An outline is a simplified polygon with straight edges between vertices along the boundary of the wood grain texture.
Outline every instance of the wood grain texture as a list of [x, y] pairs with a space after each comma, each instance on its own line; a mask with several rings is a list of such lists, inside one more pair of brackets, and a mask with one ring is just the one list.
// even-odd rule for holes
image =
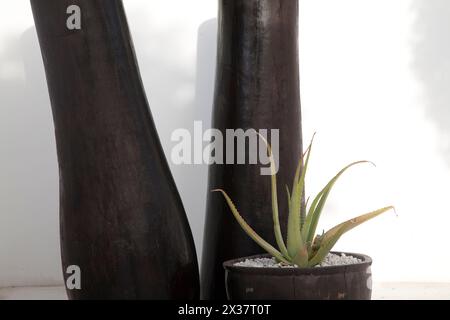
[[[240, 259], [225, 262], [227, 295], [230, 300], [370, 300], [372, 292], [371, 258], [365, 255], [346, 253], [363, 261], [357, 264], [337, 266], [299, 269], [261, 268], [237, 267], [233, 264], [243, 260]], [[270, 257], [267, 255], [250, 257]]]
[[[31, 0], [32, 7], [44, 62], [54, 118], [60, 174], [60, 206], [62, 259], [64, 271], [68, 265], [79, 265], [82, 271], [82, 289], [67, 291], [70, 299], [197, 299], [199, 294], [198, 267], [193, 240], [184, 209], [166, 160], [154, 125], [142, 84], [122, 2], [117, 0]], [[70, 30], [66, 29], [67, 7], [74, 4], [82, 9], [82, 30]]]
[[[284, 185], [291, 185], [302, 150], [301, 118], [299, 84], [298, 25], [298, 0], [220, 0], [218, 43], [215, 96], [212, 125], [223, 132], [227, 129], [280, 129], [280, 169], [278, 173], [278, 181], [280, 205], [280, 221], [285, 235], [288, 211]], [[264, 238], [274, 243], [269, 176], [260, 176], [260, 165], [225, 165], [215, 164], [210, 167], [206, 219], [202, 264], [202, 297], [206, 299], [225, 299], [225, 294], [223, 262], [230, 259], [261, 253], [262, 249], [245, 234], [234, 219], [222, 197], [209, 191], [218, 188], [224, 189], [231, 197], [248, 223]]]

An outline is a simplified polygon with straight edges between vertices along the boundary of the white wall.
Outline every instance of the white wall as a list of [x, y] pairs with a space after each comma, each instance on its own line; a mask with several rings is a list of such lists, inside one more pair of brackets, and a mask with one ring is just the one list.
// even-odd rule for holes
[[[387, 204], [396, 204], [398, 215], [389, 214], [364, 226], [343, 238], [337, 249], [369, 253], [374, 259], [374, 278], [379, 281], [450, 281], [450, 252], [446, 249], [449, 242], [450, 205], [446, 197], [450, 184], [450, 94], [450, 42], [447, 32], [450, 28], [450, 2], [443, 0], [301, 0], [301, 80], [305, 139], [318, 132], [307, 189], [314, 193], [342, 166], [353, 160], [369, 159], [377, 163], [378, 168], [360, 167], [343, 178], [331, 196], [323, 222], [324, 229], [342, 220]], [[43, 68], [28, 1], [10, 1], [0, 13], [0, 286], [53, 284], [61, 281], [58, 226], [58, 184], [56, 156], [51, 115]], [[217, 2], [209, 0], [124, 0], [147, 93], [165, 151], [169, 156], [172, 145], [169, 134], [176, 128], [192, 128], [194, 119], [209, 122], [214, 80], [216, 18]], [[202, 238], [206, 188], [206, 166], [171, 166], [187, 210], [199, 252]]]

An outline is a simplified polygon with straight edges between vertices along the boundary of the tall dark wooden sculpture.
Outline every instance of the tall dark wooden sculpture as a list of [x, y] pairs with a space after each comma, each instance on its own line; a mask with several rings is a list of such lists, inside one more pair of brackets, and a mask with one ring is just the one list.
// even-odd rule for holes
[[[71, 299], [197, 299], [199, 293], [198, 270], [193, 240], [181, 201], [160, 144], [143, 89], [123, 6], [121, 0], [31, 0], [32, 7], [43, 56], [54, 118], [60, 171], [62, 260], [64, 269], [73, 264], [81, 267], [81, 290], [67, 290]], [[77, 14], [76, 9], [66, 10], [71, 4], [80, 7], [81, 29], [71, 29], [77, 22], [66, 23], [71, 14]]]
[[[284, 233], [287, 219], [287, 201], [283, 201], [285, 192], [284, 184], [291, 185], [302, 149], [299, 83], [298, 38], [298, 0], [220, 0], [218, 47], [215, 99], [212, 126], [221, 130], [230, 129], [280, 129], [280, 169], [278, 175], [279, 183], [280, 219]], [[229, 259], [252, 255], [262, 251], [241, 229], [232, 216], [224, 200], [220, 195], [208, 193], [207, 209], [202, 266], [202, 296], [206, 299], [225, 299], [223, 262]], [[246, 220], [260, 235], [274, 243], [270, 191], [270, 177], [260, 175], [260, 167], [253, 165], [212, 165], [210, 169], [209, 182], [209, 189], [222, 188], [228, 192]]]

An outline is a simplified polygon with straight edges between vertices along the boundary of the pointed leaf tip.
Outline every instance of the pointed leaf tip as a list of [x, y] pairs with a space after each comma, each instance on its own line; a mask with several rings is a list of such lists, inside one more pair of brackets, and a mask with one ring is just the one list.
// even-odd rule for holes
[[314, 256], [309, 262], [310, 266], [316, 265], [320, 263], [330, 251], [341, 237], [343, 235], [349, 231], [365, 222], [374, 218], [394, 208], [392, 205], [388, 207], [382, 208], [365, 214], [346, 221], [342, 223], [327, 231], [322, 237], [320, 247]]

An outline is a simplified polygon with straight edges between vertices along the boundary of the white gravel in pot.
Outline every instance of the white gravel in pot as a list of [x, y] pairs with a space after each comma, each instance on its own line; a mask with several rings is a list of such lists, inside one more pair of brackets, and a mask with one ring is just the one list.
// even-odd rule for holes
[[[256, 258], [254, 259], [247, 259], [243, 261], [234, 264], [234, 266], [242, 267], [265, 268], [296, 268], [297, 266], [286, 265], [278, 262], [273, 258]], [[341, 253], [340, 255], [329, 253], [326, 257], [322, 263], [315, 267], [337, 266], [342, 265], [347, 265], [361, 263], [362, 261], [361, 259]]]

